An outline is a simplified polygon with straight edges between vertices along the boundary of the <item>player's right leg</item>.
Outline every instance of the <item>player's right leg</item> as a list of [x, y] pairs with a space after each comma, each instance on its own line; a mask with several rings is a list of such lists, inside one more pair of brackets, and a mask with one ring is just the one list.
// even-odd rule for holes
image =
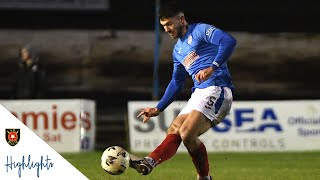
[[140, 173], [143, 175], [147, 175], [148, 174], [152, 171], [154, 167], [167, 160], [171, 158], [176, 152], [182, 141], [180, 136], [179, 134], [179, 130], [184, 121], [188, 115], [187, 114], [184, 114], [177, 116], [175, 120], [173, 121], [168, 129], [166, 138], [164, 140], [157, 148], [146, 157], [144, 158], [139, 158], [132, 156], [130, 163], [130, 167], [134, 168], [135, 169]]
[[137, 156], [131, 154], [129, 155], [130, 157], [130, 167], [136, 169], [140, 174], [145, 175], [149, 174], [153, 169], [154, 166], [155, 168], [155, 164], [153, 160], [153, 162], [146, 158], [137, 157]]

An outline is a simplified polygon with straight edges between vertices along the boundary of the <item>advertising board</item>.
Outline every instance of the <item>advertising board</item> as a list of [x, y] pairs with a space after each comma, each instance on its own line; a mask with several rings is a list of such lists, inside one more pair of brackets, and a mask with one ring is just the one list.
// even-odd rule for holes
[[[210, 129], [204, 134], [199, 139], [204, 142], [208, 152], [231, 151], [240, 151], [244, 152], [253, 151], [295, 151], [316, 150], [320, 149], [320, 100], [301, 100], [297, 101], [238, 101], [234, 102], [229, 114], [219, 125]], [[136, 117], [143, 107], [155, 107], [157, 102], [149, 101], [132, 101], [128, 103], [128, 111], [130, 146], [133, 151], [144, 152], [150, 152], [160, 144], [166, 135], [166, 131], [172, 121], [180, 112], [187, 102], [183, 101], [178, 101], [174, 102], [163, 112], [158, 117], [154, 117], [147, 123], [142, 123], [142, 120]], [[182, 143], [178, 151], [186, 151]]]

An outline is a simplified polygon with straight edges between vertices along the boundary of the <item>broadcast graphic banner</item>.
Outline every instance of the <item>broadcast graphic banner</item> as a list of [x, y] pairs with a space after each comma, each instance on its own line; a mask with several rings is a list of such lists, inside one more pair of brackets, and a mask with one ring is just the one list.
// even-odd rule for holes
[[[299, 101], [244, 101], [246, 102], [237, 101], [233, 103], [232, 108], [228, 116], [217, 126], [209, 130], [199, 138], [205, 143], [208, 152], [235, 151], [240, 151], [244, 152], [253, 151], [293, 151], [320, 150], [320, 100], [301, 100]], [[187, 102], [183, 101], [173, 103], [163, 112], [158, 117], [154, 117], [147, 123], [143, 124], [140, 119], [136, 117], [142, 108], [147, 107], [155, 107], [158, 102], [144, 101], [132, 101], [128, 103], [128, 112], [130, 144], [132, 150], [139, 152], [150, 152], [160, 144], [166, 135], [166, 131], [172, 121], [180, 112]], [[181, 144], [179, 151], [186, 151], [185, 147]]]
[[0, 103], [3, 106], [15, 116], [19, 119], [35, 133], [58, 152], [71, 152], [90, 151], [94, 149], [95, 139], [95, 102], [90, 100], [78, 99], [62, 99], [60, 100], [1, 100]]
[[85, 176], [53, 149], [19, 120], [2, 106], [0, 104], [0, 177], [1, 180], [48, 180], [66, 179], [89, 180]]

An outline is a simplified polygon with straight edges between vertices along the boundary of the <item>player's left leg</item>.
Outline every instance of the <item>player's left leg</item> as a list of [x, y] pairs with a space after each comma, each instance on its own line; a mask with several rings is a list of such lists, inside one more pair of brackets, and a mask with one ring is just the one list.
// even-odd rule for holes
[[233, 99], [231, 90], [229, 88], [223, 87], [212, 86], [204, 89], [196, 89], [193, 97], [193, 105], [192, 110], [182, 125], [179, 131], [181, 137], [184, 144], [187, 148], [190, 155], [197, 170], [198, 174], [198, 179], [212, 179], [209, 175], [209, 165], [207, 153], [205, 145], [198, 139], [199, 136], [207, 131], [212, 127], [218, 124], [222, 121], [225, 116], [229, 113]]
[[181, 127], [179, 132], [183, 142], [187, 149], [191, 157], [198, 174], [198, 179], [210, 179], [209, 172], [209, 166], [208, 157], [205, 145], [198, 139], [198, 137], [212, 127], [211, 121], [206, 118], [201, 112], [194, 110], [193, 110], [185, 121]]

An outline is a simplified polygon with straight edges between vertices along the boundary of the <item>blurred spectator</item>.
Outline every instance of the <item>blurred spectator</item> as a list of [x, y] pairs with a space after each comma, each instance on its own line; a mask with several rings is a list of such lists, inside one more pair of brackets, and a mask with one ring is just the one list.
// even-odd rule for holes
[[19, 54], [19, 58], [18, 69], [15, 83], [14, 88], [14, 98], [17, 99], [28, 99], [43, 98], [44, 94], [45, 75], [45, 71], [43, 68], [39, 63], [39, 59], [38, 55], [36, 51], [30, 44], [26, 45], [20, 50]]

